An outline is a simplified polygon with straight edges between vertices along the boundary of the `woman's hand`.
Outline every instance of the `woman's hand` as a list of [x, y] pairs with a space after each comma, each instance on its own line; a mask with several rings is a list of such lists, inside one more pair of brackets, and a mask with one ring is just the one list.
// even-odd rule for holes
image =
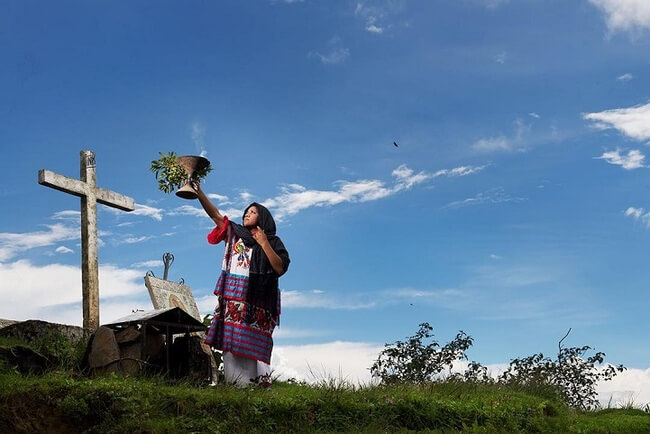
[[263, 230], [258, 225], [251, 233], [253, 237], [260, 246], [264, 246], [264, 244], [268, 243], [268, 240], [266, 235]]
[[256, 241], [262, 248], [270, 263], [275, 272], [280, 276], [286, 271], [283, 267], [282, 259], [278, 255], [273, 249], [269, 242], [267, 237], [262, 228], [258, 227], [251, 229], [251, 234]]

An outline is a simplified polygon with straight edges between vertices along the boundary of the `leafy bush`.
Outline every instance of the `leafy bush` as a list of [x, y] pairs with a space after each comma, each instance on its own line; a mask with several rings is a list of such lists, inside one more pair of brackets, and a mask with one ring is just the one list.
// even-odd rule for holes
[[535, 387], [552, 386], [561, 394], [567, 404], [572, 407], [585, 410], [598, 408], [599, 404], [596, 398], [596, 386], [599, 381], [608, 381], [618, 374], [626, 369], [623, 365], [614, 366], [609, 364], [601, 371], [595, 364], [601, 365], [604, 361], [605, 353], [597, 352], [591, 356], [583, 358], [589, 350], [594, 350], [589, 346], [563, 348], [561, 344], [568, 334], [558, 343], [559, 351], [556, 360], [552, 360], [541, 353], [522, 358], [513, 359], [510, 363], [508, 369], [500, 376], [499, 381], [505, 384], [523, 385]]
[[[595, 388], [598, 381], [609, 381], [616, 375], [626, 369], [623, 365], [615, 366], [608, 364], [603, 370], [596, 367], [603, 363], [605, 354], [600, 351], [585, 359], [586, 352], [593, 349], [589, 346], [564, 348], [561, 344], [568, 334], [558, 344], [559, 350], [557, 359], [553, 360], [540, 353], [526, 357], [513, 359], [504, 373], [495, 379], [490, 376], [486, 367], [477, 362], [471, 361], [464, 372], [449, 375], [446, 380], [458, 380], [475, 383], [495, 383], [522, 388], [539, 393], [559, 394], [569, 406], [583, 410], [598, 408]], [[442, 381], [441, 373], [446, 370], [450, 371], [455, 361], [467, 360], [466, 352], [473, 343], [473, 338], [460, 330], [455, 339], [441, 347], [433, 338], [432, 327], [426, 322], [419, 325], [419, 329], [416, 334], [405, 341], [398, 341], [393, 344], [387, 344], [370, 369], [372, 376], [380, 379], [383, 384], [408, 383], [418, 384]]]
[[[418, 384], [434, 380], [444, 370], [451, 370], [453, 362], [459, 360], [466, 360], [465, 352], [473, 343], [473, 338], [462, 331], [459, 332], [454, 340], [441, 347], [437, 341], [433, 339], [432, 327], [426, 322], [419, 325], [417, 333], [406, 341], [398, 341], [393, 344], [386, 344], [384, 349], [370, 369], [372, 376], [380, 378], [382, 382], [389, 384], [405, 382]], [[432, 340], [428, 343], [422, 342], [424, 340]]]

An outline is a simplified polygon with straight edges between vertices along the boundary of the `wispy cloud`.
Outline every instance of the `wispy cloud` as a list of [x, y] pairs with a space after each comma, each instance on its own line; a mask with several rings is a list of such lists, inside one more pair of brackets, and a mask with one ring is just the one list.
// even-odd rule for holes
[[515, 197], [508, 195], [502, 187], [498, 187], [476, 195], [472, 197], [457, 201], [452, 202], [444, 206], [444, 208], [459, 208], [476, 205], [508, 203], [508, 202], [517, 203], [527, 200], [525, 197]]
[[57, 253], [66, 254], [68, 253], [72, 253], [75, 252], [71, 249], [65, 246], [60, 246], [55, 249], [56, 254]]
[[[647, 104], [628, 108], [620, 108], [607, 110], [600, 112], [588, 113], [583, 115], [583, 118], [594, 122], [593, 126], [600, 129], [614, 128], [625, 135], [633, 139], [640, 141], [650, 140], [650, 103]], [[650, 8], [650, 2], [648, 2], [648, 8]]]
[[650, 229], [650, 213], [643, 208], [630, 207], [624, 212], [625, 216], [631, 217], [640, 222]]
[[421, 171], [417, 173], [405, 165], [402, 165], [393, 170], [392, 175], [395, 183], [391, 186], [387, 186], [384, 181], [373, 179], [365, 179], [354, 181], [338, 181], [334, 184], [337, 189], [331, 190], [312, 190], [298, 184], [290, 184], [282, 187], [280, 195], [263, 201], [264, 205], [274, 210], [274, 215], [280, 220], [287, 216], [290, 216], [310, 207], [326, 207], [348, 202], [363, 202], [381, 199], [409, 189], [416, 185], [435, 178], [443, 176], [450, 177], [465, 176], [480, 172], [485, 166], [461, 166], [451, 169], [442, 169], [435, 172]]
[[46, 225], [48, 230], [23, 233], [0, 233], [0, 261], [5, 261], [10, 259], [19, 253], [33, 248], [53, 245], [63, 241], [74, 240], [80, 238], [80, 230], [78, 225], [72, 226], [57, 223], [52, 225]]
[[149, 260], [147, 261], [137, 262], [131, 265], [134, 268], [148, 268], [152, 267], [163, 266], [163, 261], [161, 260]]
[[622, 154], [620, 149], [617, 148], [616, 150], [604, 152], [601, 156], [593, 158], [598, 159], [604, 159], [608, 164], [619, 165], [626, 170], [632, 170], [647, 167], [644, 164], [645, 155], [638, 150], [631, 150], [626, 154]]
[[274, 331], [273, 336], [273, 340], [282, 339], [291, 339], [310, 338], [317, 337], [326, 336], [331, 333], [326, 330], [318, 329], [309, 329], [295, 328], [279, 327]]
[[608, 29], [612, 32], [620, 31], [623, 32], [638, 32], [650, 28], [650, 2], [643, 0], [590, 0], [588, 1], [605, 13]]
[[134, 210], [128, 213], [114, 208], [108, 207], [103, 207], [108, 211], [113, 214], [122, 216], [125, 215], [131, 215], [144, 216], [149, 217], [157, 221], [162, 221], [164, 210], [160, 208], [157, 208], [146, 205], [135, 203]]
[[328, 309], [349, 310], [368, 309], [376, 306], [377, 302], [373, 300], [361, 300], [359, 295], [348, 297], [343, 297], [320, 290], [303, 291], [293, 290], [284, 290], [281, 295], [283, 308], [315, 308]]
[[[530, 132], [531, 128], [531, 124], [525, 122], [521, 119], [516, 119], [514, 122], [514, 134], [510, 137], [502, 135], [478, 139], [472, 146], [475, 151], [483, 153], [496, 152], [522, 152], [527, 150], [525, 143], [526, 138]], [[537, 119], [540, 117], [535, 113], [531, 113], [530, 117]]]
[[381, 21], [387, 16], [387, 11], [385, 7], [377, 4], [373, 5], [370, 5], [366, 2], [359, 1], [356, 5], [354, 14], [362, 20], [364, 24], [365, 30], [371, 33], [380, 34], [384, 32], [386, 26]]
[[480, 151], [486, 152], [499, 151], [509, 151], [513, 149], [513, 145], [511, 141], [504, 136], [498, 136], [496, 137], [484, 138], [480, 139], [473, 144], [473, 149]]
[[627, 82], [633, 79], [635, 77], [630, 73], [626, 73], [617, 77], [617, 79], [618, 81]]
[[213, 193], [209, 193], [208, 195], [207, 193], [207, 197], [213, 200], [215, 200], [219, 203], [223, 205], [226, 204], [230, 204], [231, 202], [227, 196]]
[[501, 64], [505, 64], [507, 60], [508, 56], [508, 53], [504, 51], [503, 51], [499, 53], [494, 57], [495, 62]]
[[167, 212], [167, 215], [174, 216], [184, 216], [182, 215], [189, 216], [202, 217], [209, 218], [205, 211], [201, 208], [189, 205], [182, 205], [171, 210]]
[[406, 2], [403, 0], [361, 0], [356, 3], [354, 11], [354, 15], [363, 23], [364, 29], [368, 32], [375, 34], [381, 34], [396, 26], [395, 20], [398, 15], [404, 11]]
[[316, 51], [311, 51], [307, 54], [309, 58], [315, 58], [320, 60], [322, 64], [329, 65], [334, 65], [342, 63], [350, 56], [350, 49], [342, 47], [333, 48], [328, 51], [323, 53]]
[[77, 222], [79, 222], [81, 217], [81, 212], [76, 210], [65, 210], [57, 212], [51, 216], [52, 219], [57, 220], [69, 220]]

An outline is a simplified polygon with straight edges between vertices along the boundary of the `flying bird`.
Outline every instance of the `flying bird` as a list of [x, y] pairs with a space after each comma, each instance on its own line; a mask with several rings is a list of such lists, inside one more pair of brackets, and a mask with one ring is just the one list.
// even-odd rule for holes
[[394, 140], [393, 144], [395, 147], [399, 147], [399, 146]]

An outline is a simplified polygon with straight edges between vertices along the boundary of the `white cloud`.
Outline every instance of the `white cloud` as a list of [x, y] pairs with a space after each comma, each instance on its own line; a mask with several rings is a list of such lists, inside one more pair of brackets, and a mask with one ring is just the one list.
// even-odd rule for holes
[[626, 82], [631, 80], [635, 77], [630, 73], [626, 73], [617, 77], [618, 82], [619, 81]]
[[293, 378], [313, 383], [334, 380], [352, 384], [368, 384], [371, 380], [369, 368], [376, 359], [383, 346], [362, 342], [350, 342], [336, 341], [322, 344], [304, 345], [283, 345], [275, 346], [272, 355], [271, 366], [273, 373], [283, 379]]
[[383, 181], [374, 179], [370, 180], [344, 181], [337, 181], [334, 185], [338, 188], [334, 190], [309, 190], [303, 186], [296, 184], [283, 185], [280, 195], [263, 201], [264, 205], [274, 210], [274, 215], [280, 220], [287, 216], [293, 215], [302, 210], [312, 207], [326, 207], [348, 202], [362, 202], [380, 199], [411, 188], [416, 185], [441, 176], [453, 177], [470, 175], [482, 171], [487, 166], [461, 166], [450, 169], [442, 169], [432, 173], [424, 171], [415, 172], [406, 165], [401, 165], [391, 172], [396, 182], [393, 186], [386, 186]]
[[503, 259], [502, 256], [500, 256], [495, 254], [491, 254], [489, 255], [490, 259], [497, 260]]
[[205, 211], [201, 208], [188, 205], [183, 205], [178, 207], [177, 207], [167, 213], [167, 214], [171, 216], [186, 215], [200, 217], [204, 217], [209, 218]]
[[[23, 320], [34, 318], [55, 322], [66, 322], [72, 324], [81, 324], [81, 268], [60, 264], [52, 264], [41, 266], [35, 265], [25, 259], [9, 263], [0, 263], [0, 294], [6, 295], [0, 305], [0, 317], [10, 319]], [[105, 315], [104, 300], [114, 297], [147, 296], [147, 291], [143, 282], [143, 275], [140, 270], [124, 269], [109, 265], [99, 265], [100, 285], [100, 315]], [[78, 312], [73, 320], [69, 318], [69, 311]]]
[[[526, 138], [531, 130], [531, 124], [528, 124], [518, 117], [514, 122], [514, 131], [513, 135], [509, 137], [504, 135], [482, 138], [472, 144], [472, 148], [476, 151], [485, 153], [486, 152], [495, 152], [499, 151], [504, 152], [522, 152], [527, 150], [524, 144]], [[540, 118], [536, 113], [530, 113], [529, 116], [535, 118]]]
[[611, 402], [611, 406], [620, 408], [632, 403], [635, 407], [640, 408], [650, 403], [650, 368], [647, 369], [629, 369], [619, 374], [609, 381], [599, 383], [596, 388], [598, 395], [598, 399], [602, 406], [606, 408]]
[[650, 3], [646, 0], [588, 0], [594, 5], [600, 9], [605, 13], [608, 27], [610, 31], [637, 31], [650, 28]]
[[132, 237], [127, 237], [119, 241], [120, 244], [133, 244], [142, 242], [148, 240], [152, 238], [151, 236], [140, 236], [134, 237], [136, 236], [130, 236]]
[[282, 308], [316, 308], [329, 309], [352, 310], [373, 308], [377, 305], [377, 301], [368, 301], [360, 300], [360, 296], [352, 297], [343, 297], [340, 295], [330, 295], [324, 291], [320, 290], [305, 291], [291, 290], [285, 290], [281, 292]]
[[0, 233], [0, 261], [5, 261], [10, 259], [20, 252], [34, 248], [48, 246], [64, 241], [80, 239], [80, 230], [78, 226], [72, 227], [57, 223], [52, 225], [45, 225], [49, 230], [24, 233]]
[[326, 336], [326, 335], [330, 334], [328, 331], [320, 329], [291, 328], [283, 326], [276, 328], [273, 334], [273, 340], [282, 339], [296, 339], [316, 337]]
[[386, 14], [385, 8], [378, 6], [369, 6], [362, 1], [356, 3], [354, 14], [363, 20], [366, 31], [379, 34], [384, 32], [384, 28], [378, 23]]
[[482, 138], [475, 142], [472, 146], [475, 150], [484, 152], [501, 151], [509, 151], [513, 149], [513, 145], [511, 141], [504, 136], [497, 136], [499, 137], [486, 138]]
[[650, 228], [650, 212], [645, 212], [647, 211], [643, 208], [630, 207], [624, 212], [625, 216], [631, 217], [639, 221], [644, 224], [648, 228]]
[[212, 193], [210, 193], [206, 196], [210, 199], [216, 200], [218, 203], [224, 205], [224, 204], [228, 204], [232, 203], [229, 200], [228, 196]]
[[163, 261], [161, 260], [147, 260], [149, 261], [144, 261], [135, 263], [131, 265], [132, 267], [137, 268], [148, 268], [152, 267], [163, 266]]
[[243, 191], [241, 192], [240, 193], [240, 198], [243, 202], [248, 203], [249, 203], [254, 199], [254, 195], [247, 191]]
[[79, 222], [81, 218], [81, 212], [76, 210], [63, 210], [65, 211], [60, 211], [53, 214], [51, 218], [55, 220], [71, 220], [77, 222]]
[[348, 48], [334, 48], [326, 53], [321, 53], [317, 51], [311, 51], [307, 54], [309, 58], [316, 58], [320, 60], [322, 64], [329, 65], [333, 65], [342, 63], [350, 56], [350, 52]]
[[[594, 127], [602, 129], [613, 128], [627, 136], [638, 141], [642, 141], [650, 139], [650, 103], [644, 105], [627, 108], [621, 108], [606, 110], [601, 112], [589, 113], [583, 115], [583, 119], [594, 121]], [[647, 3], [650, 8], [650, 1]]]
[[63, 246], [60, 246], [55, 249], [56, 254], [57, 253], [61, 253], [64, 254], [69, 253], [73, 253], [73, 250], [67, 247]]
[[534, 118], [536, 119], [540, 119], [541, 117], [540, 115], [535, 112], [531, 112], [530, 111], [529, 116]]
[[478, 193], [476, 196], [457, 201], [452, 202], [446, 205], [445, 208], [458, 208], [475, 205], [507, 203], [507, 202], [518, 203], [527, 200], [525, 197], [513, 197], [506, 193], [502, 187], [491, 189], [483, 193]]
[[138, 215], [147, 216], [157, 221], [162, 221], [163, 211], [162, 209], [136, 203], [134, 207], [134, 211], [129, 213], [133, 215]]
[[507, 52], [503, 51], [504, 52], [501, 52], [494, 57], [495, 62], [499, 63], [500, 64], [504, 64], [506, 61], [508, 57], [508, 56]]
[[644, 163], [645, 156], [638, 150], [631, 150], [626, 154], [621, 154], [621, 150], [617, 148], [617, 150], [605, 152], [599, 157], [593, 157], [596, 159], [603, 159], [610, 164], [622, 166], [623, 169], [630, 170], [647, 167]]

